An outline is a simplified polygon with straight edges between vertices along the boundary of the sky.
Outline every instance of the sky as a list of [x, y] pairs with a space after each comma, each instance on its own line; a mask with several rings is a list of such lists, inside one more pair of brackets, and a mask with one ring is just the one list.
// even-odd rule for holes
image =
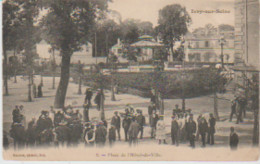
[[[207, 24], [210, 23], [217, 27], [220, 24], [227, 24], [234, 25], [234, 0], [113, 0], [113, 2], [109, 4], [109, 9], [118, 11], [121, 15], [123, 20], [127, 18], [131, 18], [138, 19], [142, 21], [148, 21], [152, 22], [155, 27], [158, 21], [159, 10], [167, 5], [174, 4], [179, 4], [185, 7], [189, 13], [192, 19], [192, 23], [188, 29], [192, 30], [198, 27], [203, 27]], [[221, 10], [225, 10], [231, 13], [192, 13], [192, 10], [217, 10], [215, 9]]]

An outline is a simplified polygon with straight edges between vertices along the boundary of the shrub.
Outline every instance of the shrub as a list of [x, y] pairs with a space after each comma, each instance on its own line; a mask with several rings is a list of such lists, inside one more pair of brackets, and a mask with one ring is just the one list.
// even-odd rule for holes
[[[180, 98], [183, 90], [185, 97], [194, 97], [208, 94], [219, 88], [224, 84], [225, 80], [217, 69], [211, 68], [203, 68], [199, 69], [181, 71], [161, 72], [163, 71], [151, 72], [140, 72], [118, 73], [114, 74], [115, 80], [119, 87], [119, 90], [125, 90], [127, 93], [127, 88], [135, 89], [147, 93], [151, 91], [151, 88], [157, 88], [164, 96], [164, 98]], [[101, 75], [91, 74], [86, 75], [84, 79], [85, 85], [91, 86], [95, 88], [99, 85], [101, 85], [105, 88], [110, 89], [111, 81], [111, 75], [102, 75], [101, 79]], [[145, 95], [150, 95], [148, 94], [142, 94]]]

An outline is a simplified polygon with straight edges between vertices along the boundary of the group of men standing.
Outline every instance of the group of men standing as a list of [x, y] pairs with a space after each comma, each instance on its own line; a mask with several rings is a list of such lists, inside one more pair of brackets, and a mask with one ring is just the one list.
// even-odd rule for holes
[[171, 126], [171, 134], [172, 144], [178, 146], [180, 141], [184, 142], [188, 140], [190, 142], [190, 146], [194, 148], [195, 146], [195, 140], [198, 140], [199, 136], [201, 136], [202, 143], [202, 147], [206, 147], [206, 134], [208, 137], [207, 143], [213, 145], [214, 143], [214, 137], [216, 120], [213, 116], [213, 114], [210, 114], [210, 117], [207, 123], [206, 118], [201, 115], [199, 116], [196, 123], [193, 118], [193, 114], [192, 114], [190, 109], [187, 110], [187, 111], [179, 109], [177, 104], [176, 107], [173, 111]]

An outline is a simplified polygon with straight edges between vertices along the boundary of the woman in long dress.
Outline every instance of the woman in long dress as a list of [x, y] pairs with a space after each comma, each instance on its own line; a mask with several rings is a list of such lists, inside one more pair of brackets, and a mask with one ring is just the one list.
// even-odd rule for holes
[[163, 120], [163, 116], [160, 116], [160, 120], [157, 122], [156, 129], [156, 138], [159, 142], [159, 144], [161, 144], [162, 140], [165, 145], [166, 143], [166, 128], [165, 124]]

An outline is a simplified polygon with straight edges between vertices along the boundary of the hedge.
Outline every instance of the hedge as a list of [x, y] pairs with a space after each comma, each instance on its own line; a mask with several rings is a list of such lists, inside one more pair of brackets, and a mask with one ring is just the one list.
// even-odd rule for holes
[[[200, 68], [202, 69], [187, 70], [183, 71], [159, 72], [142, 72], [122, 73], [116, 72], [113, 77], [118, 85], [120, 91], [127, 92], [136, 93], [132, 90], [137, 90], [143, 92], [141, 95], [140, 92], [135, 92], [139, 94], [138, 95], [146, 97], [148, 96], [152, 88], [156, 88], [162, 92], [165, 98], [178, 98], [182, 97], [183, 91], [185, 97], [195, 97], [199, 96], [206, 95], [213, 92], [215, 88], [220, 88], [221, 84], [224, 84], [226, 80], [222, 77], [217, 69], [211, 68]], [[84, 76], [84, 84], [96, 88], [102, 86], [105, 88], [109, 89], [111, 85], [111, 75], [103, 75], [89, 74]], [[73, 79], [76, 81], [78, 76], [74, 75]]]

